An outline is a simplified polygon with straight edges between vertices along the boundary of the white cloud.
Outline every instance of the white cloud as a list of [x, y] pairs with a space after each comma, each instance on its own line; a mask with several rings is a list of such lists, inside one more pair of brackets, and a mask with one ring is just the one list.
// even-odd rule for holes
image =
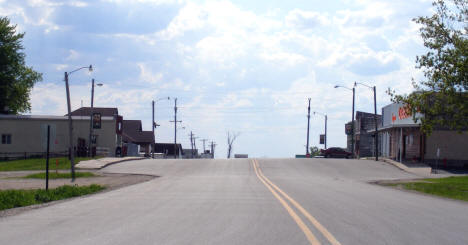
[[144, 63], [137, 63], [137, 65], [139, 68], [140, 69], [140, 73], [139, 77], [142, 82], [146, 82], [152, 84], [156, 84], [162, 80], [163, 76], [164, 75], [160, 72], [154, 74], [148, 66]]
[[72, 61], [76, 60], [80, 58], [80, 54], [75, 50], [71, 49], [69, 51], [69, 55], [64, 59], [67, 61]]
[[309, 11], [305, 11], [298, 9], [294, 9], [294, 10], [289, 12], [287, 16], [286, 15], [285, 20], [288, 26], [300, 29], [313, 29], [317, 27], [321, 27], [329, 24], [330, 22], [327, 16], [322, 14], [318, 12]]

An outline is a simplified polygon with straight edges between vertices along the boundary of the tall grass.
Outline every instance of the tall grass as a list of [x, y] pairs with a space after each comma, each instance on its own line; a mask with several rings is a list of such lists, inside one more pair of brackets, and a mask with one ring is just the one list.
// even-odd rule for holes
[[97, 192], [106, 188], [97, 184], [93, 184], [88, 186], [74, 186], [66, 185], [47, 191], [42, 189], [26, 190], [0, 190], [0, 210], [26, 206], [64, 199], [74, 197], [85, 195]]

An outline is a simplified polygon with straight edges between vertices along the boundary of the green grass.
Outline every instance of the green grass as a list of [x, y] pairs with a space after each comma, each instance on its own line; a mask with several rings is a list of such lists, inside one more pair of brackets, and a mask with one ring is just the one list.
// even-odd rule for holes
[[452, 177], [436, 179], [424, 179], [425, 182], [410, 182], [401, 184], [404, 188], [409, 190], [413, 190], [425, 193], [444, 197], [461, 200], [468, 201], [468, 176], [462, 176], [460, 177]]
[[93, 184], [88, 186], [74, 186], [66, 185], [47, 191], [42, 189], [28, 190], [0, 190], [0, 210], [26, 206], [64, 199], [74, 197], [85, 195], [97, 192], [106, 188], [97, 184]]
[[[71, 173], [61, 173], [49, 172], [49, 179], [56, 179], [71, 178]], [[75, 172], [75, 177], [77, 178], [81, 178], [96, 177], [96, 175], [90, 172]], [[28, 175], [23, 177], [24, 178], [41, 179], [45, 179], [46, 177], [46, 173], [44, 172], [40, 172], [42, 173], [37, 173]]]
[[[35, 170], [46, 170], [46, 158], [33, 158], [31, 159], [26, 159], [6, 161], [0, 161], [0, 171], [12, 171]], [[53, 170], [60, 169], [58, 170], [70, 169], [70, 160], [66, 157], [59, 158], [49, 158], [49, 169]], [[92, 159], [93, 158], [82, 157], [75, 158], [75, 165], [80, 161]], [[56, 160], [58, 160], [58, 164], [56, 167]]]

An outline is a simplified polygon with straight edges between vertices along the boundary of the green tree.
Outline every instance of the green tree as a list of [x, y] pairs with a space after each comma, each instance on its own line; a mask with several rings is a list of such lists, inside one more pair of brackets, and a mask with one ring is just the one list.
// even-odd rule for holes
[[468, 2], [464, 0], [451, 0], [447, 2], [440, 0], [432, 2], [436, 10], [431, 17], [418, 17], [412, 20], [421, 25], [420, 32], [424, 45], [428, 49], [427, 53], [416, 57], [416, 68], [423, 70], [425, 81], [416, 82], [413, 78], [414, 92], [408, 95], [397, 95], [394, 91], [388, 90], [394, 102], [401, 102], [407, 105], [407, 109], [413, 115], [420, 111], [424, 116], [421, 120], [421, 131], [430, 134], [435, 126], [441, 126], [460, 131], [468, 129], [468, 98], [467, 94], [468, 84], [468, 42], [467, 38], [468, 28]]
[[312, 157], [315, 156], [319, 156], [321, 152], [320, 153], [320, 149], [316, 146], [312, 146], [311, 148], [310, 146], [310, 154]]
[[21, 112], [25, 112], [30, 111], [31, 106], [29, 100], [31, 90], [35, 83], [42, 80], [42, 74], [35, 71], [30, 67], [26, 66], [25, 61], [25, 54], [21, 51], [24, 49], [21, 43], [24, 33], [16, 33], [16, 25], [11, 25], [9, 19], [6, 17], [0, 17], [0, 113], [17, 114]]

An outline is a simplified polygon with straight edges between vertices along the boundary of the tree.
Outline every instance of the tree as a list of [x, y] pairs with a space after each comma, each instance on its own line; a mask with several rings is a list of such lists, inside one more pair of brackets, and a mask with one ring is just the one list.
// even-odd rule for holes
[[424, 115], [421, 119], [421, 130], [425, 133], [430, 134], [434, 127], [444, 127], [460, 131], [468, 129], [468, 63], [467, 59], [468, 53], [468, 2], [464, 0], [451, 0], [447, 3], [442, 0], [436, 0], [433, 4], [437, 11], [430, 17], [419, 17], [412, 20], [421, 25], [420, 32], [425, 47], [429, 49], [427, 53], [416, 57], [416, 67], [424, 72], [425, 80], [418, 83], [413, 80], [414, 92], [408, 95], [397, 95], [389, 89], [388, 93], [392, 96], [392, 101], [406, 104], [407, 112], [412, 114], [415, 121], [416, 112], [420, 112]]
[[32, 68], [25, 65], [25, 54], [21, 51], [24, 49], [21, 43], [24, 33], [16, 33], [16, 25], [11, 25], [9, 19], [6, 17], [0, 17], [0, 113], [15, 114], [30, 111], [31, 106], [29, 100], [31, 90], [35, 83], [42, 80], [42, 74], [35, 71]]
[[230, 158], [231, 156], [231, 155], [233, 148], [233, 144], [236, 139], [239, 135], [241, 133], [232, 133], [228, 131], [227, 134], [227, 139], [228, 147], [227, 154], [227, 158]]
[[310, 153], [311, 157], [318, 156], [319, 156], [321, 152], [320, 153], [320, 149], [316, 146], [312, 146], [311, 148], [310, 146]]

